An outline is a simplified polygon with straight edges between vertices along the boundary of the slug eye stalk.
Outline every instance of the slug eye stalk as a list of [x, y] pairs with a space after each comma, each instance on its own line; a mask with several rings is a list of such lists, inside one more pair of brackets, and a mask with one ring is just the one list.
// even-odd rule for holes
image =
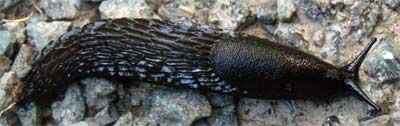
[[346, 71], [347, 71], [352, 74], [352, 75], [344, 80], [346, 85], [348, 85], [351, 90], [356, 93], [357, 96], [361, 99], [366, 102], [372, 107], [373, 107], [376, 112], [383, 110], [366, 95], [364, 91], [361, 90], [357, 83], [361, 82], [359, 80], [358, 72], [362, 63], [364, 60], [367, 54], [371, 49], [374, 44], [376, 43], [377, 39], [375, 38], [373, 38], [368, 44], [366, 48], [365, 48], [351, 63], [344, 67]]

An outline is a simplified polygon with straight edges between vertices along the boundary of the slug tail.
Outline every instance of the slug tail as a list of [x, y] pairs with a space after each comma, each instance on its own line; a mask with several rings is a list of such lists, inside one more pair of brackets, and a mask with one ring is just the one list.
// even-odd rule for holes
[[368, 103], [370, 106], [374, 108], [374, 110], [378, 112], [381, 111], [381, 108], [368, 97], [362, 89], [358, 86], [357, 82], [359, 82], [359, 79], [358, 72], [362, 63], [365, 58], [367, 54], [371, 49], [374, 44], [378, 40], [375, 38], [373, 38], [368, 44], [366, 48], [351, 62], [346, 66], [343, 68], [350, 73], [352, 74], [346, 79], [345, 78], [345, 83], [348, 85], [351, 90], [356, 93], [356, 95], [364, 101]]

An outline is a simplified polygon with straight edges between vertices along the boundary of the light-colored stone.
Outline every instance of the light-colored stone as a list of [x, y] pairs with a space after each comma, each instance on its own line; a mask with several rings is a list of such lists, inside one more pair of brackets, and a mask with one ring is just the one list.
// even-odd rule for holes
[[16, 57], [12, 66], [11, 65], [11, 70], [16, 71], [17, 74], [19, 78], [26, 76], [31, 69], [31, 65], [33, 64], [36, 53], [32, 46], [24, 44], [20, 47], [20, 49]]
[[133, 116], [131, 112], [130, 112], [126, 113], [127, 114], [121, 116], [118, 120], [113, 126], [133, 126]]
[[31, 44], [35, 45], [38, 51], [41, 51], [50, 41], [51, 40], [56, 40], [64, 33], [65, 33], [70, 26], [72, 22], [60, 21], [47, 22], [41, 21], [35, 21], [27, 24], [26, 28], [28, 35], [28, 39]]
[[123, 18], [121, 17], [132, 18], [153, 18], [154, 14], [152, 8], [148, 6], [145, 0], [105, 0], [103, 1], [102, 1], [99, 7], [100, 15], [101, 13], [101, 18], [106, 19]]
[[83, 98], [81, 94], [81, 90], [79, 86], [75, 84], [76, 85], [71, 85], [66, 91], [64, 99], [61, 101], [57, 101], [52, 103], [51, 107], [52, 115], [53, 119], [60, 124], [65, 125], [69, 125], [80, 121], [84, 118], [85, 110], [85, 103]]
[[153, 92], [149, 97], [147, 104], [144, 105], [145, 114], [134, 121], [135, 125], [158, 125], [156, 124], [170, 125], [183, 126], [192, 124], [194, 121], [211, 115], [211, 106], [207, 101], [206, 97], [196, 92], [189, 90], [182, 90], [165, 89], [159, 90]]
[[361, 126], [387, 126], [391, 125], [391, 117], [388, 115], [384, 115], [377, 117], [361, 122]]
[[17, 113], [18, 118], [20, 119], [23, 126], [30, 126], [39, 125], [40, 123], [41, 118], [40, 115], [40, 109], [37, 105], [33, 106], [28, 109], [19, 108], [16, 113]]
[[76, 18], [79, 14], [79, 10], [81, 7], [81, 0], [42, 0], [43, 1], [40, 1], [41, 8], [42, 6], [44, 10], [46, 15], [47, 15], [53, 19], [72, 19]]
[[16, 72], [12, 71], [5, 73], [0, 79], [0, 110], [2, 110], [4, 109], [11, 104], [12, 100], [10, 95], [9, 92], [12, 88], [14, 84], [18, 83], [18, 78]]
[[295, 1], [291, 0], [277, 0], [277, 11], [278, 19], [281, 21], [288, 21], [290, 20], [292, 16], [296, 11]]
[[229, 30], [235, 30], [240, 24], [245, 22], [247, 17], [248, 16], [250, 12], [247, 5], [244, 0], [219, 0], [210, 8], [209, 13], [208, 21], [214, 24], [218, 27], [217, 28]]
[[268, 100], [246, 99], [242, 99], [239, 106], [239, 115], [242, 125], [323, 125], [327, 123], [326, 121], [330, 120], [329, 118], [335, 117], [339, 121], [341, 125], [359, 125], [359, 119], [367, 117], [367, 110], [368, 105], [358, 99], [351, 96], [344, 96], [342, 97], [337, 97], [326, 101], [324, 100]]
[[86, 78], [81, 81], [81, 83], [85, 85], [83, 97], [84, 95], [86, 102], [87, 106], [96, 109], [101, 109], [107, 106], [115, 97], [110, 95], [112, 93], [116, 91], [116, 88], [111, 81], [109, 81], [103, 78]]
[[118, 120], [119, 116], [119, 114], [117, 112], [115, 107], [113, 106], [115, 105], [109, 105], [105, 107], [105, 108], [95, 115], [94, 120], [99, 123], [99, 124], [104, 125], [110, 124]]
[[1, 54], [0, 55], [0, 79], [4, 73], [9, 70], [12, 62], [9, 58]]
[[12, 48], [13, 48], [13, 46], [15, 43], [15, 37], [13, 36], [12, 35], [9, 31], [5, 30], [0, 30], [0, 54], [4, 54]]

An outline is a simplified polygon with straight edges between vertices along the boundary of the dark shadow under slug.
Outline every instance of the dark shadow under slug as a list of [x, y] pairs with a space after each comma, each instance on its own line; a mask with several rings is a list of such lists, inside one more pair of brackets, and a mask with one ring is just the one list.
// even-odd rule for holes
[[174, 24], [157, 20], [137, 19], [116, 19], [110, 20], [96, 21], [85, 26], [81, 29], [76, 29], [66, 33], [55, 42], [51, 43], [36, 60], [31, 71], [23, 80], [23, 84], [18, 84], [13, 88], [12, 95], [19, 105], [31, 102], [36, 102], [40, 104], [48, 104], [60, 94], [64, 93], [69, 84], [85, 77], [105, 77], [111, 79], [130, 79], [143, 81], [180, 88], [191, 88], [200, 90], [261, 99], [291, 99], [326, 98], [340, 91], [348, 91], [352, 92], [379, 112], [381, 108], [370, 100], [358, 86], [359, 81], [358, 70], [365, 56], [377, 39], [372, 40], [366, 48], [349, 65], [342, 67], [337, 67], [321, 60], [314, 56], [283, 45], [253, 36], [236, 33], [229, 34], [213, 30], [205, 26], [197, 25], [190, 26]]

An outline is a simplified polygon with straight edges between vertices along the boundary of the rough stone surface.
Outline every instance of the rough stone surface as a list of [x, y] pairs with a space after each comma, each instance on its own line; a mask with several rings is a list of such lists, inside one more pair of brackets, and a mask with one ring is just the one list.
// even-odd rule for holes
[[196, 120], [201, 118], [206, 117], [211, 115], [211, 106], [207, 101], [206, 97], [202, 95], [197, 92], [185, 90], [180, 90], [165, 89], [161, 90], [158, 90], [152, 93], [149, 97], [148, 103], [145, 107], [145, 115], [136, 119], [134, 123], [138, 125], [142, 125], [146, 124], [151, 125], [156, 125], [160, 124], [167, 125], [190, 125]]
[[119, 18], [123, 17], [132, 18], [153, 18], [154, 16], [152, 8], [148, 6], [145, 0], [104, 0], [99, 7], [100, 14], [103, 19], [114, 18]]
[[6, 108], [7, 106], [11, 104], [12, 100], [8, 92], [10, 91], [12, 86], [18, 82], [18, 78], [16, 72], [12, 71], [5, 73], [0, 79], [0, 110], [2, 110]]
[[0, 40], [0, 54], [5, 54], [7, 50], [10, 50], [13, 46], [15, 43], [15, 38], [16, 37], [12, 36], [10, 32], [6, 30], [0, 30], [0, 38], [3, 38], [1, 39]]
[[112, 82], [102, 78], [88, 78], [81, 81], [82, 84], [85, 85], [84, 92], [83, 96], [85, 97], [86, 103], [88, 106], [88, 107], [92, 107], [95, 109], [99, 109], [103, 108], [108, 105], [111, 101], [115, 99], [115, 97], [111, 95], [110, 94], [115, 91], [116, 91], [116, 89]]
[[82, 121], [75, 123], [69, 125], [72, 126], [102, 126], [98, 123], [89, 121]]
[[9, 70], [12, 62], [9, 58], [1, 54], [0, 55], [0, 77], [2, 77], [2, 76], [5, 72]]
[[105, 108], [95, 115], [94, 120], [99, 123], [99, 124], [104, 125], [110, 124], [118, 120], [119, 116], [119, 115], [116, 110], [116, 109], [113, 105], [109, 105], [105, 107]]
[[21, 1], [22, 0], [0, 0], [0, 10], [2, 10], [16, 4], [17, 3]]
[[342, 98], [335, 98], [328, 101], [297, 100], [293, 101], [283, 100], [264, 100], [248, 99], [244, 99], [240, 102], [239, 109], [239, 115], [242, 125], [322, 125], [330, 122], [325, 122], [331, 118], [337, 118], [341, 125], [359, 125], [359, 118], [367, 118], [367, 105], [361, 101], [351, 96], [347, 96]]
[[213, 112], [211, 116], [206, 119], [208, 124], [208, 125], [215, 126], [236, 126], [238, 125], [236, 111], [235, 112], [235, 107], [234, 105], [230, 105], [222, 108], [217, 109], [213, 109]]
[[290, 20], [290, 19], [296, 10], [295, 4], [293, 0], [277, 0], [277, 14], [280, 21], [286, 21]]
[[220, 1], [216, 1], [210, 9], [209, 12], [208, 21], [214, 24], [218, 27], [216, 28], [231, 30], [235, 30], [240, 24], [245, 22], [246, 17], [248, 16], [250, 12], [247, 5], [244, 0], [218, 0]]
[[53, 19], [71, 19], [75, 18], [79, 15], [79, 11], [81, 4], [81, 0], [41, 0], [43, 1], [40, 1], [41, 8], [42, 6], [46, 14], [47, 15]]
[[207, 94], [210, 104], [215, 107], [223, 107], [227, 106], [232, 105], [234, 104], [233, 97], [234, 96], [227, 95], [223, 95], [214, 93], [210, 93], [208, 94]]
[[95, 3], [103, 1], [104, 0], [86, 0], [84, 1], [91, 2], [95, 2]]
[[398, 80], [400, 77], [400, 60], [399, 49], [394, 48], [392, 44], [390, 43], [394, 43], [391, 41], [386, 39], [382, 39], [379, 45], [375, 46], [376, 48], [370, 54], [367, 58], [365, 62], [366, 68], [367, 70], [369, 75], [375, 79], [381, 82], [384, 82]]
[[250, 14], [255, 15], [261, 23], [266, 24], [272, 24], [276, 21], [277, 17], [277, 4], [276, 0], [246, 0], [247, 5], [249, 6]]
[[143, 99], [145, 99], [148, 95], [148, 93], [142, 90], [133, 90], [131, 91], [130, 92], [130, 102], [132, 106], [138, 106], [142, 105]]
[[15, 49], [15, 44], [19, 43], [23, 43], [25, 39], [25, 29], [23, 23], [12, 22], [8, 22], [6, 23], [1, 25], [0, 34], [0, 38], [3, 38], [1, 39], [0, 40], [0, 54], [3, 54], [7, 56], [11, 56], [13, 51], [17, 49]]
[[85, 111], [85, 102], [81, 94], [81, 90], [79, 86], [77, 85], [71, 85], [67, 90], [65, 94], [65, 96], [63, 100], [54, 102], [51, 106], [52, 116], [55, 121], [63, 125], [67, 125], [81, 121], [84, 117]]
[[71, 22], [61, 21], [46, 22], [42, 21], [36, 21], [28, 23], [26, 27], [28, 35], [28, 40], [29, 40], [31, 44], [35, 45], [38, 51], [41, 51], [50, 41], [51, 40], [56, 40], [64, 33], [65, 33], [71, 24]]
[[21, 22], [8, 22], [2, 25], [8, 30], [6, 31], [8, 31], [15, 37], [15, 41], [20, 44], [24, 43], [26, 38], [26, 33], [25, 35], [26, 31], [25, 24]]
[[361, 122], [361, 126], [387, 126], [392, 125], [391, 119], [390, 115], [383, 115], [381, 116], [376, 117], [372, 119], [371, 119]]
[[157, 10], [158, 13], [162, 19], [165, 19], [173, 22], [194, 21], [197, 23], [201, 24], [205, 24], [207, 20], [208, 12], [210, 6], [213, 5], [214, 1], [206, 1], [186, 0], [177, 0], [170, 2], [164, 2], [160, 5], [156, 5], [160, 3], [160, 2], [156, 0], [150, 0], [149, 3], [152, 4], [157, 4], [153, 6], [160, 6]]
[[31, 68], [31, 64], [33, 64], [36, 53], [36, 52], [33, 48], [33, 47], [29, 45], [23, 44], [20, 48], [18, 53], [16, 57], [12, 66], [11, 65], [11, 70], [16, 71], [17, 74], [19, 78], [26, 76]]
[[113, 126], [132, 126], [133, 124], [133, 117], [131, 112], [130, 112], [126, 113], [127, 114], [121, 116], [118, 120]]
[[392, 118], [393, 126], [397, 126], [400, 125], [400, 112], [395, 112], [397, 113], [393, 113], [391, 117]]
[[384, 3], [389, 7], [392, 9], [396, 9], [399, 5], [400, 1], [398, 0], [384, 0]]
[[31, 126], [40, 124], [40, 118], [41, 118], [39, 114], [40, 109], [36, 106], [33, 106], [33, 107], [27, 110], [22, 108], [19, 108], [16, 113], [17, 113], [17, 115], [20, 120], [22, 125], [25, 126]]

